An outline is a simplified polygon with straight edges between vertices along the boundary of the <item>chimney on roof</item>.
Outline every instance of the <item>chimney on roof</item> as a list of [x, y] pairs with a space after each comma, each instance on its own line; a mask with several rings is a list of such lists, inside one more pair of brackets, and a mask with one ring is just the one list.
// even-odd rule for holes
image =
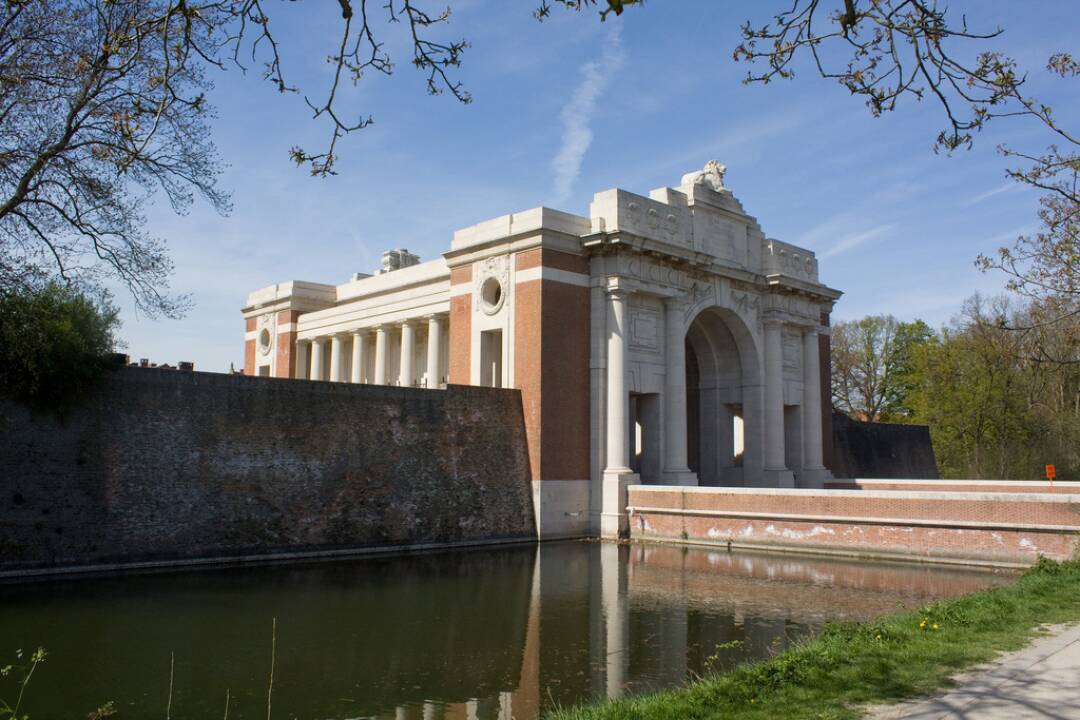
[[397, 248], [383, 252], [382, 259], [382, 267], [378, 274], [387, 273], [407, 267], [416, 265], [420, 263], [420, 256], [410, 253], [406, 248]]

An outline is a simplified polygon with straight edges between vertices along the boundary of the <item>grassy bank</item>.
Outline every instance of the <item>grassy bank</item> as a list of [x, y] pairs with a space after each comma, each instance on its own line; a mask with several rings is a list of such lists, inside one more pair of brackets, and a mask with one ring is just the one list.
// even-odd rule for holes
[[729, 673], [703, 679], [686, 688], [554, 712], [548, 720], [581, 720], [807, 718], [830, 720], [860, 717], [859, 706], [896, 700], [928, 693], [946, 685], [957, 670], [992, 658], [1000, 651], [1020, 648], [1043, 624], [1080, 620], [1080, 561], [1061, 563], [1044, 560], [1011, 585], [929, 605], [919, 611], [890, 616], [871, 622], [830, 625], [820, 634], [767, 661], [744, 665]]

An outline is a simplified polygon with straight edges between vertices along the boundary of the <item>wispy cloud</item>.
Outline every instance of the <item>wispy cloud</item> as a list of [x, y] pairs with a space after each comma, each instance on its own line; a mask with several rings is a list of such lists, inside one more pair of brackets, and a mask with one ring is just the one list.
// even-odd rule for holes
[[990, 190], [974, 196], [965, 203], [965, 206], [970, 206], [984, 201], [999, 194], [1018, 189], [1021, 186], [1017, 183], [1011, 181]]
[[885, 224], [861, 231], [846, 234], [838, 239], [833, 245], [818, 256], [819, 259], [826, 259], [848, 251], [862, 245], [868, 241], [889, 233], [896, 227], [892, 224]]
[[552, 163], [554, 177], [553, 204], [561, 204], [569, 199], [575, 182], [579, 175], [583, 158], [593, 139], [591, 124], [597, 101], [602, 94], [610, 78], [622, 66], [623, 58], [620, 24], [614, 23], [605, 39], [600, 59], [591, 61], [581, 67], [581, 79], [569, 101], [563, 108], [561, 115], [563, 128], [560, 148]]

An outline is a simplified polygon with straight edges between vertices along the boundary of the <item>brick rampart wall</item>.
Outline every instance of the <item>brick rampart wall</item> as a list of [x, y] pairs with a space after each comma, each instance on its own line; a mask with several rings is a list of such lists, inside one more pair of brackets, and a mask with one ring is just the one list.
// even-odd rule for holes
[[450, 544], [536, 537], [528, 460], [518, 391], [450, 386], [446, 391], [286, 380], [147, 369], [125, 369], [111, 375], [101, 390], [61, 421], [9, 403], [0, 406], [0, 571], [22, 568], [204, 558], [423, 544]]
[[655, 486], [630, 487], [631, 536], [640, 540], [679, 540], [745, 547], [762, 547], [871, 556], [897, 556], [985, 563], [1022, 564], [1033, 562], [1040, 553], [1059, 560], [1073, 556], [1080, 540], [1080, 494], [1020, 493], [926, 492], [887, 490], [777, 490], [730, 488], [666, 488]]
[[825, 483], [826, 489], [873, 490], [890, 490], [920, 492], [967, 492], [990, 493], [1029, 493], [1080, 494], [1080, 482], [1014, 481], [976, 480], [874, 479], [839, 480]]

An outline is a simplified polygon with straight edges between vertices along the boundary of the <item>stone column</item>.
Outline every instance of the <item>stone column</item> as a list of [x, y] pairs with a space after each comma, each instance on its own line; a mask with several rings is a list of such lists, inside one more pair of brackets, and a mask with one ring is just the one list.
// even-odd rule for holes
[[311, 344], [311, 366], [310, 379], [319, 381], [324, 380], [323, 373], [323, 360], [325, 339], [321, 338], [314, 338]]
[[352, 357], [351, 368], [351, 383], [362, 383], [363, 363], [364, 353], [366, 349], [365, 336], [362, 332], [357, 331], [353, 333]]
[[783, 367], [782, 322], [777, 319], [765, 319], [764, 326], [764, 460], [763, 480], [766, 486], [777, 487], [793, 487], [793, 474], [786, 468], [785, 461], [784, 414], [783, 399]]
[[388, 343], [388, 334], [386, 326], [378, 326], [376, 329], [376, 347], [374, 377], [374, 384], [383, 385], [387, 384], [387, 376], [388, 354], [389, 350]]
[[415, 328], [411, 321], [407, 321], [401, 325], [401, 357], [400, 364], [399, 385], [403, 387], [412, 387], [414, 373], [413, 369], [414, 365], [413, 359], [415, 346]]
[[344, 365], [343, 361], [344, 349], [344, 337], [341, 335], [334, 335], [331, 337], [330, 374], [330, 380], [333, 382], [340, 382], [344, 381]]
[[427, 360], [427, 370], [428, 376], [427, 387], [435, 389], [440, 387], [441, 376], [440, 372], [441, 360], [441, 327], [439, 318], [431, 315], [428, 319]]
[[821, 402], [821, 386], [818, 327], [809, 327], [804, 330], [803, 339], [803, 396], [802, 403], [804, 468], [800, 478], [799, 487], [823, 488], [823, 482], [831, 476], [823, 465], [823, 444]]
[[305, 340], [298, 340], [296, 343], [296, 356], [295, 379], [308, 379], [308, 375], [309, 371], [308, 367], [310, 342]]
[[665, 352], [666, 366], [664, 392], [664, 483], [675, 485], [698, 485], [697, 475], [689, 470], [687, 460], [687, 429], [686, 372], [684, 319], [687, 307], [686, 299], [679, 297], [665, 299]]
[[628, 521], [626, 513], [627, 497], [627, 487], [639, 478], [629, 467], [628, 430], [628, 415], [629, 397], [626, 379], [627, 333], [626, 300], [627, 291], [611, 287], [608, 291], [607, 399], [606, 436], [606, 466], [604, 470], [601, 527], [602, 536], [610, 538], [625, 536], [628, 531]]

